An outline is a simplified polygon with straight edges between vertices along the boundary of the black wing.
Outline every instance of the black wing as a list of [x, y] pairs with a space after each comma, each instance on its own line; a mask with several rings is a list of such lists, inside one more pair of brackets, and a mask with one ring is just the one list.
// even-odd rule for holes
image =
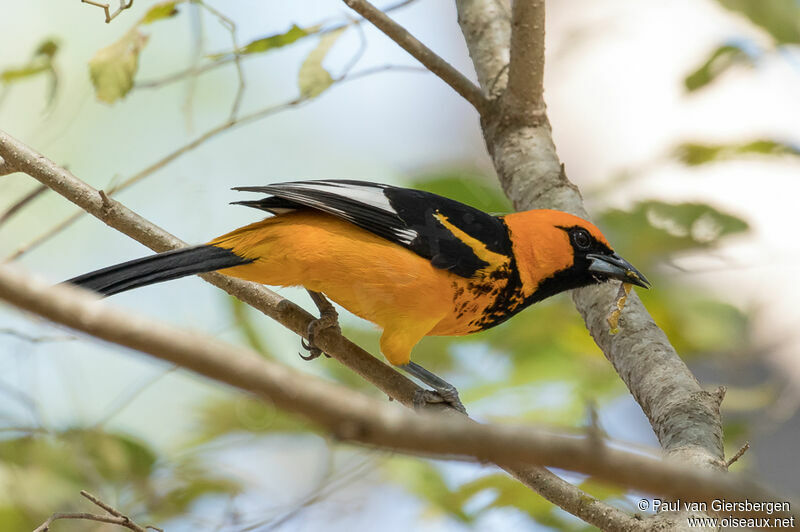
[[506, 226], [501, 219], [456, 201], [432, 193], [375, 183], [349, 180], [322, 180], [293, 182], [251, 187], [236, 187], [235, 190], [266, 193], [273, 196], [259, 200], [235, 202], [275, 213], [302, 208], [312, 208], [334, 215], [406, 248], [431, 261], [434, 266], [468, 278], [473, 277], [477, 271], [486, 267], [490, 264], [479, 257], [469, 243], [458, 237], [442, 223], [443, 219], [470, 237], [480, 242], [491, 252], [511, 256], [511, 244]]

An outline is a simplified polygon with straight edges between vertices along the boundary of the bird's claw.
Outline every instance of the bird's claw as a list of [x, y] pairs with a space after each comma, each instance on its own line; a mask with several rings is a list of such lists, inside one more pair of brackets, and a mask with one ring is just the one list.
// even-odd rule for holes
[[302, 359], [308, 361], [313, 360], [324, 354], [326, 357], [330, 357], [316, 346], [314, 341], [316, 335], [323, 330], [331, 328], [340, 333], [340, 328], [338, 322], [338, 315], [332, 304], [320, 293], [308, 290], [309, 293], [320, 312], [320, 317], [311, 321], [308, 326], [306, 331], [307, 341], [301, 338], [301, 345], [308, 353], [308, 355], [298, 354]]
[[415, 410], [421, 410], [431, 404], [438, 404], [442, 403], [446, 404], [455, 410], [466, 415], [467, 411], [460, 399], [456, 388], [450, 389], [434, 390], [420, 389], [414, 394], [413, 403]]

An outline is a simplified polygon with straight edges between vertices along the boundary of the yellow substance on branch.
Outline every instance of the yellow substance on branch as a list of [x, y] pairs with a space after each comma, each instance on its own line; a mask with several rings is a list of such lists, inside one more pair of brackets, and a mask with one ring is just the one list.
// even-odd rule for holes
[[621, 313], [626, 303], [629, 294], [633, 285], [632, 284], [622, 282], [617, 295], [616, 304], [615, 302], [616, 307], [607, 319], [607, 321], [610, 327], [609, 333], [613, 335], [617, 334], [619, 331], [619, 321]]

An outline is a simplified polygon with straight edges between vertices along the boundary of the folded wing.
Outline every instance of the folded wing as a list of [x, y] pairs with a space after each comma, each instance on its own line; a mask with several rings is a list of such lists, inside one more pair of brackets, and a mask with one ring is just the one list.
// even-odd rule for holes
[[311, 208], [336, 216], [408, 249], [429, 260], [437, 268], [448, 270], [459, 276], [471, 278], [495, 267], [507, 257], [511, 257], [511, 244], [506, 226], [501, 219], [456, 201], [432, 193], [369, 182], [345, 180], [322, 180], [281, 183], [266, 186], [238, 187], [234, 190], [265, 193], [272, 196], [258, 200], [234, 202], [278, 214], [302, 208]]

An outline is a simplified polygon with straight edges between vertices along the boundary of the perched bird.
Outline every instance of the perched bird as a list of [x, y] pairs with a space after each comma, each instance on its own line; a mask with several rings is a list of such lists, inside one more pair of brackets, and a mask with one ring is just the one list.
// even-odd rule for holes
[[581, 218], [559, 211], [542, 209], [496, 216], [432, 193], [375, 183], [345, 180], [283, 182], [267, 186], [239, 187], [234, 190], [269, 194], [263, 199], [237, 202], [275, 215], [214, 239], [207, 244], [149, 256], [76, 277], [67, 282], [108, 295], [167, 280], [210, 271], [269, 285], [298, 286], [323, 294], [346, 309], [384, 329], [379, 344], [386, 359], [433, 387], [444, 400], [460, 406], [455, 388], [410, 360], [412, 348], [426, 335], [465, 335], [497, 326], [531, 304], [566, 290], [613, 279], [648, 288], [649, 282], [632, 265], [616, 254], [598, 228]]

